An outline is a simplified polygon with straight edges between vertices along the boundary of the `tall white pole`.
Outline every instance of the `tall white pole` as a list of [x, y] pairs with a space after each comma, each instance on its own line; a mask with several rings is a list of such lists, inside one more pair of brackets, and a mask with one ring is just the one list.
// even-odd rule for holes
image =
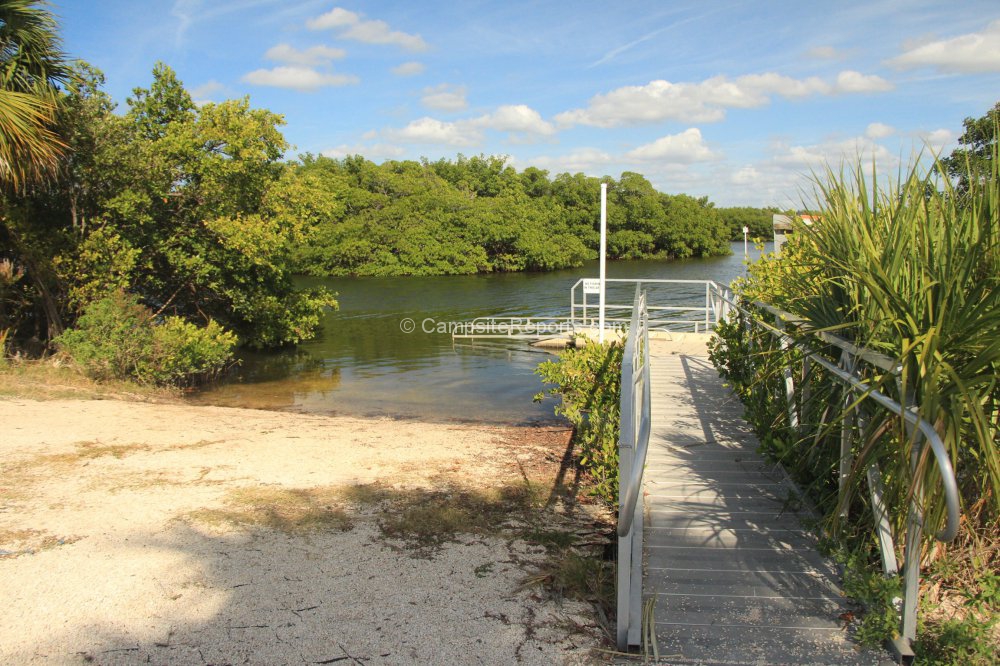
[[749, 230], [748, 226], [743, 226], [744, 242], [744, 259], [745, 273], [749, 262], [748, 247], [748, 234]]
[[605, 340], [605, 292], [606, 270], [607, 232], [606, 230], [607, 218], [607, 184], [602, 182], [601, 187], [600, 238], [599, 280], [600, 284], [599, 309], [599, 342], [603, 344]]

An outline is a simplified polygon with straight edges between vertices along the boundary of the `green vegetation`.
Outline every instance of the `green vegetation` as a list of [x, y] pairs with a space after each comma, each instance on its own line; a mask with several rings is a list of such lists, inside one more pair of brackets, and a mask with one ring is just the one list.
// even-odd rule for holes
[[[578, 452], [578, 462], [592, 477], [592, 492], [612, 507], [618, 501], [618, 442], [620, 430], [620, 387], [623, 346], [621, 342], [596, 343], [590, 341], [585, 347], [568, 349], [560, 353], [558, 361], [545, 361], [535, 371], [545, 382], [556, 385], [547, 392], [562, 397], [561, 404], [555, 408], [556, 414], [566, 417], [574, 426], [574, 442]], [[536, 400], [543, 398], [541, 393], [536, 396]]]
[[57, 346], [71, 356], [90, 377], [99, 380], [109, 379], [124, 380], [130, 378], [154, 384], [188, 384], [209, 378], [223, 370], [231, 359], [237, 337], [212, 321], [202, 328], [175, 316], [167, 317], [158, 322], [151, 311], [139, 303], [134, 296], [118, 293], [89, 304], [74, 328], [66, 331], [55, 339]]
[[[847, 173], [829, 173], [816, 185], [822, 222], [800, 228], [781, 256], [755, 265], [737, 289], [744, 302], [765, 301], [801, 317], [809, 327], [830, 332], [899, 361], [901, 376], [875, 370], [866, 371], [869, 385], [903, 403], [909, 398], [944, 441], [957, 475], [964, 519], [957, 541], [947, 546], [934, 545], [930, 536], [944, 525], [944, 503], [934, 459], [924, 451], [914, 472], [910, 464], [913, 445], [898, 418], [867, 401], [844, 407], [843, 388], [817, 370], [805, 385], [797, 381], [796, 403], [801, 407], [801, 427], [791, 428], [785, 406], [783, 367], [802, 367], [802, 353], [782, 350], [770, 333], [745, 331], [737, 317], [720, 326], [711, 357], [742, 398], [765, 451], [785, 464], [827, 514], [829, 533], [841, 541], [855, 583], [853, 592], [871, 604], [863, 635], [874, 640], [894, 630], [894, 613], [887, 605], [891, 589], [874, 584], [877, 555], [865, 472], [875, 462], [882, 469], [897, 546], [902, 543], [908, 503], [918, 488], [924, 489], [924, 563], [945, 559], [969, 576], [944, 579], [931, 567], [925, 575], [943, 597], [981, 598], [979, 610], [959, 613], [925, 613], [920, 648], [925, 656], [952, 654], [939, 663], [973, 663], [970, 651], [934, 643], [958, 635], [948, 623], [959, 623], [965, 636], [976, 635], [995, 653], [997, 636], [989, 637], [1000, 609], [990, 578], [973, 574], [1000, 570], [1000, 252], [1000, 169], [995, 126], [982, 169], [953, 180], [953, 166], [964, 151], [927, 169], [914, 165], [898, 183], [859, 166]], [[839, 431], [848, 411], [861, 413], [864, 425], [855, 429], [853, 460], [845, 496], [838, 499]], [[836, 362], [838, 353], [812, 342], [814, 351]], [[795, 326], [791, 326], [790, 335], [806, 341]]]
[[995, 167], [992, 163], [994, 158], [998, 132], [1000, 125], [1000, 101], [981, 118], [966, 118], [963, 122], [964, 131], [958, 140], [960, 147], [955, 149], [950, 155], [942, 160], [950, 176], [956, 180], [958, 191], [963, 193], [968, 191], [972, 182], [982, 183], [995, 177]]
[[1, 0], [0, 6], [0, 129], [0, 185], [15, 191], [21, 191], [31, 185], [43, 182], [55, 172], [66, 147], [57, 134], [57, 86], [68, 81], [69, 73], [56, 31], [55, 19], [31, 0]]
[[323, 200], [323, 213], [293, 253], [297, 270], [314, 275], [426, 275], [556, 269], [573, 266], [598, 255], [599, 233], [598, 199], [601, 181], [609, 184], [608, 254], [615, 258], [678, 258], [729, 253], [728, 230], [708, 199], [658, 193], [642, 175], [625, 172], [618, 181], [562, 173], [551, 181], [548, 172], [531, 167], [518, 174], [502, 157], [458, 157], [456, 161], [390, 161], [378, 166], [358, 155], [338, 160], [307, 155], [291, 167], [293, 180], [315, 200]]
[[[185, 381], [210, 375], [225, 361], [236, 335], [242, 344], [260, 348], [295, 343], [314, 334], [322, 310], [336, 303], [323, 291], [300, 292], [293, 288], [289, 248], [299, 240], [314, 205], [302, 198], [300, 185], [290, 179], [282, 158], [288, 146], [278, 129], [283, 120], [272, 112], [250, 108], [246, 99], [197, 107], [170, 68], [158, 63], [149, 89], [135, 88], [122, 116], [102, 88], [103, 75], [83, 63], [70, 64], [60, 51], [54, 18], [34, 1], [10, 0], [0, 3], [0, 225], [0, 336], [6, 348], [37, 354], [46, 350], [69, 325], [91, 326], [103, 307], [101, 326], [145, 325], [151, 329], [141, 348], [161, 355], [110, 366], [85, 329], [60, 336], [63, 349], [75, 354], [95, 374], [121, 377], [124, 369], [134, 378], [157, 382]], [[128, 308], [108, 309], [106, 299], [124, 291], [153, 313], [137, 318]]]
[[748, 207], [717, 208], [720, 218], [729, 230], [731, 240], [744, 240], [743, 226], [749, 227], [748, 240], [758, 239], [771, 240], [773, 236], [772, 220], [775, 213], [782, 212], [775, 208], [763, 209]]

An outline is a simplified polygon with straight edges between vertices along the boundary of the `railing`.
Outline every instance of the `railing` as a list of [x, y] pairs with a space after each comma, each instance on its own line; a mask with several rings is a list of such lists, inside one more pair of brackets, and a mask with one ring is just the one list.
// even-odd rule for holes
[[575, 332], [576, 324], [568, 317], [520, 316], [497, 315], [480, 317], [453, 325], [451, 331], [453, 339], [488, 339], [535, 340], [541, 338], [562, 336]]
[[[796, 348], [802, 355], [802, 391], [797, 404], [795, 390], [795, 369], [789, 363], [784, 370], [784, 388], [789, 423], [792, 428], [799, 428], [803, 411], [809, 403], [808, 380], [813, 363], [825, 370], [845, 387], [842, 406], [848, 415], [841, 420], [839, 471], [839, 501], [844, 499], [850, 471], [854, 463], [852, 438], [856, 423], [863, 426], [862, 403], [868, 399], [901, 418], [912, 442], [911, 469], [915, 475], [925, 442], [929, 445], [940, 476], [946, 511], [946, 524], [934, 537], [943, 543], [954, 539], [958, 532], [960, 507], [958, 489], [951, 461], [944, 444], [931, 423], [920, 417], [901, 383], [901, 367], [898, 361], [825, 332], [810, 330], [801, 318], [764, 303], [753, 304], [774, 318], [772, 323], [734, 301], [730, 294], [720, 293], [723, 310], [737, 310], [743, 327], [756, 326], [776, 337], [785, 352]], [[923, 535], [922, 489], [918, 486], [910, 498], [905, 543], [902, 599], [896, 600], [900, 615], [900, 636], [890, 642], [900, 662], [908, 663], [913, 660], [912, 642], [916, 637], [921, 543]], [[876, 461], [865, 469], [885, 576], [896, 577], [899, 571], [892, 531], [885, 502], [882, 474]], [[901, 404], [864, 380], [861, 370], [864, 364], [895, 377], [899, 394], [906, 404]], [[821, 354], [818, 348], [839, 350], [839, 361], [835, 362]], [[798, 338], [790, 337], [787, 330], [790, 325], [797, 326]]]
[[646, 300], [647, 296], [641, 285], [637, 285], [622, 362], [619, 453], [619, 486], [617, 600], [617, 642], [621, 651], [640, 643], [642, 594], [643, 506], [641, 487], [651, 427], [650, 418], [650, 406], [649, 320]]
[[[615, 298], [626, 298], [621, 287], [633, 286], [647, 289], [647, 310], [649, 314], [649, 328], [656, 330], [689, 330], [707, 332], [719, 321], [721, 305], [714, 296], [723, 287], [709, 280], [656, 279], [606, 279], [605, 326], [620, 327], [630, 323], [634, 304], [615, 302]], [[584, 279], [580, 279], [571, 287], [570, 310], [570, 321], [578, 328], [597, 327], [599, 319], [598, 295], [588, 294], [594, 299], [589, 301]]]

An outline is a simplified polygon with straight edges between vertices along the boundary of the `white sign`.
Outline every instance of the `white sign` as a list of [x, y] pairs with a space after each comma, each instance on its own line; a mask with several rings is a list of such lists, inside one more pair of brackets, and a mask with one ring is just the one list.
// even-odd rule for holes
[[600, 294], [600, 279], [583, 279], [583, 286], [584, 294]]
[[743, 232], [744, 234], [748, 234], [749, 230], [748, 226], [744, 226], [743, 228]]

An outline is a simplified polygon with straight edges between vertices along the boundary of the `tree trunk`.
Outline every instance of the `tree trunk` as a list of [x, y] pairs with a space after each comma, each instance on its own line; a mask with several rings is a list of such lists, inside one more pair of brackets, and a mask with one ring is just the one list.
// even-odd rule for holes
[[46, 343], [50, 343], [53, 338], [63, 332], [64, 328], [58, 305], [46, 280], [41, 263], [29, 252], [5, 219], [0, 216], [0, 231], [4, 231], [10, 246], [18, 257], [19, 262], [24, 266], [34, 285], [40, 299], [40, 303], [46, 319], [47, 338]]

